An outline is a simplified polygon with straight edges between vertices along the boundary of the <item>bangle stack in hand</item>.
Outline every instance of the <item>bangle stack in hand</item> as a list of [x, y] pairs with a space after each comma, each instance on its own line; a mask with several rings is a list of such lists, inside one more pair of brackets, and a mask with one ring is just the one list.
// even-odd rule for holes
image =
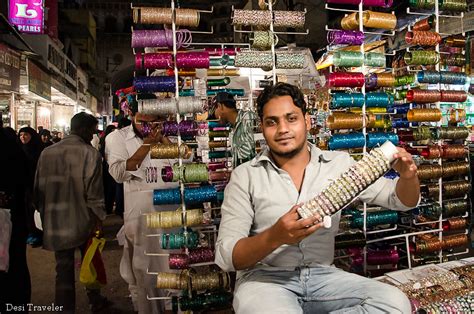
[[350, 203], [355, 197], [382, 176], [390, 169], [390, 165], [394, 160], [393, 155], [398, 152], [396, 148], [391, 142], [387, 141], [380, 147], [373, 149], [360, 160], [345, 172], [318, 195], [301, 206], [298, 210], [299, 215], [305, 219], [313, 216], [319, 213], [322, 221], [325, 216], [331, 215], [340, 210], [346, 205]]

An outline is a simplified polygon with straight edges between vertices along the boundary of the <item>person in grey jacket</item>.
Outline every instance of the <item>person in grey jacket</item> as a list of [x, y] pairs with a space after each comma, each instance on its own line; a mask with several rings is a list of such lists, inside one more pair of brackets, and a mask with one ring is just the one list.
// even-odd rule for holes
[[[102, 178], [102, 159], [99, 151], [92, 147], [90, 142], [98, 124], [97, 119], [93, 116], [83, 112], [75, 115], [71, 120], [71, 134], [58, 143], [47, 148], [43, 151], [38, 162], [35, 180], [34, 191], [35, 206], [40, 213], [43, 227], [43, 249], [55, 251], [56, 265], [56, 275], [55, 302], [57, 306], [63, 306], [62, 310], [67, 313], [73, 313], [75, 309], [75, 294], [74, 253], [77, 248], [83, 253], [89, 239], [101, 225], [101, 221], [106, 218]], [[108, 305], [108, 301], [100, 295], [100, 289], [87, 289], [89, 303], [93, 311], [99, 310]]]
[[[340, 212], [331, 216], [331, 228], [322, 228], [321, 223], [316, 223], [320, 217], [300, 219], [297, 211], [298, 206], [314, 197], [356, 162], [346, 152], [324, 151], [307, 142], [306, 135], [311, 126], [303, 95], [297, 87], [284, 83], [280, 83], [265, 89], [258, 98], [258, 111], [262, 124], [263, 132], [268, 148], [252, 160], [237, 167], [232, 173], [231, 179], [226, 188], [222, 209], [222, 216], [216, 248], [216, 264], [227, 271], [237, 270], [237, 281], [233, 303], [236, 313], [411, 313], [410, 301], [401, 291], [392, 286], [337, 269], [333, 265], [335, 235], [338, 231]], [[400, 148], [394, 156], [397, 160], [394, 167], [401, 176], [395, 180], [380, 178], [359, 196], [362, 201], [397, 210], [407, 210], [419, 204], [420, 190], [414, 162], [410, 154]]]

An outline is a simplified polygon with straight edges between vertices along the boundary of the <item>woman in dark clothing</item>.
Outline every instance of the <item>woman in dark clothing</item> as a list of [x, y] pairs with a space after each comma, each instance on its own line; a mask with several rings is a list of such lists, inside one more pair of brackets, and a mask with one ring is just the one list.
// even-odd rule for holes
[[27, 169], [28, 171], [27, 188], [26, 192], [27, 194], [27, 219], [29, 235], [28, 233], [27, 243], [35, 247], [42, 245], [42, 232], [35, 227], [34, 220], [34, 209], [32, 205], [32, 195], [34, 179], [39, 158], [44, 146], [38, 133], [32, 127], [24, 127], [19, 130], [18, 135], [21, 143], [21, 147], [26, 155], [28, 165]]
[[54, 144], [52, 141], [51, 131], [50, 133], [50, 131], [46, 129], [42, 129], [39, 133], [39, 135], [43, 144], [45, 148], [50, 146]]
[[109, 169], [108, 164], [106, 160], [105, 153], [105, 140], [106, 136], [115, 130], [117, 128], [113, 125], [108, 125], [103, 135], [100, 139], [100, 146], [99, 150], [102, 156], [103, 165], [102, 170], [103, 168], [103, 181], [104, 189], [105, 205], [107, 214], [111, 214], [113, 211], [113, 206], [115, 201], [116, 189], [116, 182], [109, 173]]
[[0, 313], [6, 313], [6, 303], [16, 306], [24, 306], [24, 310], [19, 311], [27, 314], [27, 308], [26, 304], [30, 303], [31, 297], [31, 287], [30, 276], [27, 264], [26, 251], [27, 226], [25, 193], [28, 177], [26, 156], [14, 138], [0, 126], [0, 147], [2, 147], [2, 152], [0, 156], [0, 207], [10, 209], [12, 228], [11, 238], [9, 248], [9, 268], [8, 272], [0, 272]]

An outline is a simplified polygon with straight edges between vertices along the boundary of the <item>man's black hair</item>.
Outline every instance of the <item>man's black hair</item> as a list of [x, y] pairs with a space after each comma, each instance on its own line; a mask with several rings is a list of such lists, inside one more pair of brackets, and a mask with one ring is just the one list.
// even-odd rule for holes
[[72, 117], [71, 122], [71, 132], [76, 133], [81, 133], [82, 130], [87, 130], [93, 128], [98, 124], [98, 120], [92, 115], [88, 114], [84, 112], [80, 112]]
[[273, 86], [269, 86], [264, 89], [257, 99], [257, 108], [258, 114], [261, 120], [263, 119], [263, 110], [265, 105], [272, 99], [276, 97], [283, 96], [289, 96], [292, 98], [294, 105], [302, 110], [303, 115], [305, 115], [307, 110], [306, 105], [303, 94], [299, 88], [293, 85], [286, 83], [282, 83], [280, 82]]

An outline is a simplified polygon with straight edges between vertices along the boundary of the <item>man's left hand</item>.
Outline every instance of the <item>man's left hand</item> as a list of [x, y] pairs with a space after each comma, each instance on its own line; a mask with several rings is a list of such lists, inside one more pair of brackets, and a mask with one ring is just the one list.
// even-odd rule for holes
[[396, 158], [396, 162], [394, 163], [393, 168], [395, 170], [399, 173], [400, 177], [400, 178], [407, 179], [412, 179], [417, 176], [417, 167], [413, 160], [412, 155], [405, 150], [405, 149], [397, 147], [398, 153], [394, 154], [394, 158]]

